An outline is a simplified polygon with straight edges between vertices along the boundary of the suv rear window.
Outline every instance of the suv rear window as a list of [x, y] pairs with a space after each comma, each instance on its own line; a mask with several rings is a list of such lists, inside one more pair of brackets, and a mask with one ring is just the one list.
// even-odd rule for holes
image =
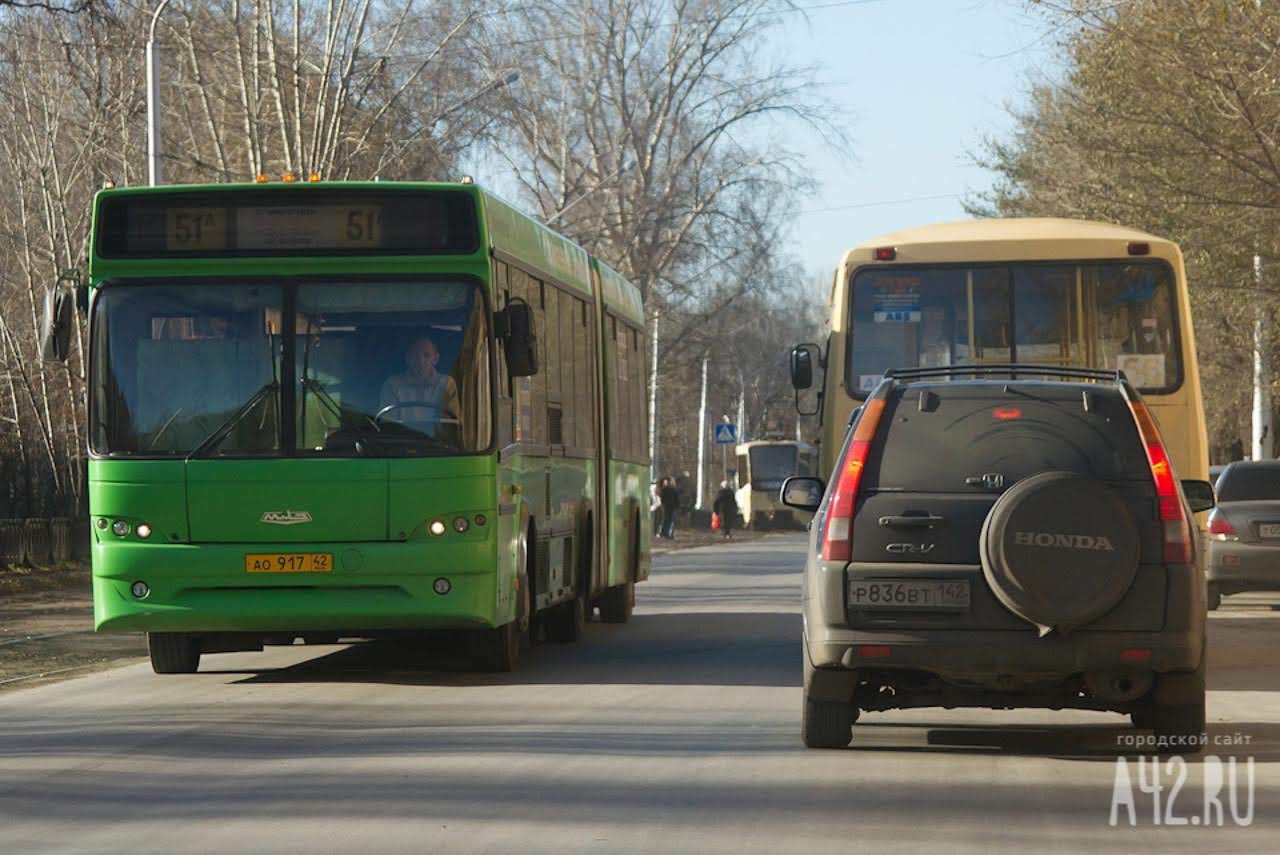
[[1220, 477], [1216, 486], [1219, 501], [1248, 501], [1280, 499], [1280, 466], [1262, 463], [1255, 464], [1237, 463], [1228, 468]]
[[[907, 385], [894, 392], [887, 403], [868, 461], [864, 484], [871, 489], [934, 492], [986, 491], [991, 488], [967, 480], [997, 473], [1006, 485], [1048, 470], [1073, 471], [1106, 481], [1151, 479], [1148, 463], [1129, 408], [1118, 390], [1103, 386], [1083, 388], [1078, 385], [1050, 383], [944, 383]], [[1083, 402], [1086, 392], [1089, 398], [1088, 410]]]

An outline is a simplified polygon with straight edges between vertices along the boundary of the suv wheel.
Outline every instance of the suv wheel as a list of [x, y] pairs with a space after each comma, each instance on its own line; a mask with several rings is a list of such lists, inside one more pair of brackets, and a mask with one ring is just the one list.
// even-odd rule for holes
[[1222, 594], [1220, 588], [1215, 584], [1209, 582], [1207, 593], [1207, 610], [1212, 611], [1216, 610], [1221, 606]]
[[198, 669], [201, 653], [197, 639], [190, 634], [166, 632], [148, 632], [147, 637], [148, 650], [153, 672], [157, 674], [170, 674], [195, 673]]
[[835, 702], [815, 701], [806, 692], [804, 699], [801, 734], [803, 743], [807, 748], [830, 749], [845, 749], [851, 742], [853, 725], [857, 717], [857, 711], [851, 704]]
[[1202, 750], [1201, 739], [1204, 733], [1206, 720], [1205, 689], [1205, 670], [1203, 662], [1194, 672], [1160, 674], [1151, 695], [1150, 705], [1142, 714], [1133, 716], [1136, 725], [1140, 720], [1152, 729], [1156, 736], [1168, 738], [1168, 750], [1175, 753], [1198, 753]]

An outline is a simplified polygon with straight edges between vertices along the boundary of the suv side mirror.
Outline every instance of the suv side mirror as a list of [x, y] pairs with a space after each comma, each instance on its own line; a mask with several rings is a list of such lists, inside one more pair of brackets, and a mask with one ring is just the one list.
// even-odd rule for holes
[[1213, 487], [1208, 481], [1194, 480], [1182, 480], [1181, 485], [1189, 507], [1193, 513], [1198, 513], [1212, 509], [1216, 505], [1216, 501]]
[[76, 298], [75, 288], [59, 284], [50, 287], [46, 292], [43, 305], [43, 313], [40, 326], [40, 338], [42, 359], [47, 362], [65, 362], [70, 352], [70, 344]]
[[822, 479], [803, 476], [791, 476], [785, 480], [780, 492], [780, 501], [787, 506], [810, 512], [817, 510], [821, 504], [825, 489], [825, 485]]
[[523, 377], [535, 375], [538, 370], [537, 347], [533, 316], [529, 305], [522, 300], [517, 299], [510, 301], [498, 315], [497, 322], [498, 336], [504, 340], [504, 352], [508, 374], [512, 377]]

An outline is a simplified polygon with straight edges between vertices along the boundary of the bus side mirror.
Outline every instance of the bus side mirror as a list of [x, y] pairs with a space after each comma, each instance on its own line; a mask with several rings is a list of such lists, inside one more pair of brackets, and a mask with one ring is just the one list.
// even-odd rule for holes
[[1190, 480], [1182, 480], [1182, 488], [1188, 504], [1193, 513], [1198, 513], [1212, 509], [1216, 504], [1213, 486], [1208, 481]]
[[792, 385], [797, 390], [804, 390], [810, 388], [813, 382], [813, 345], [800, 345], [792, 349], [790, 356], [790, 368]]
[[523, 377], [535, 375], [538, 370], [537, 345], [531, 308], [522, 300], [512, 300], [498, 315], [498, 334], [504, 341], [504, 352], [508, 374], [512, 377]]
[[75, 288], [59, 284], [50, 287], [45, 293], [40, 330], [41, 354], [45, 362], [65, 362], [69, 354], [76, 297]]
[[790, 355], [790, 364], [791, 382], [796, 391], [795, 407], [798, 414], [806, 416], [818, 414], [821, 408], [822, 391], [818, 391], [818, 404], [810, 409], [802, 406], [801, 392], [813, 387], [815, 362], [821, 365], [821, 351], [817, 344], [805, 343], [793, 348]]

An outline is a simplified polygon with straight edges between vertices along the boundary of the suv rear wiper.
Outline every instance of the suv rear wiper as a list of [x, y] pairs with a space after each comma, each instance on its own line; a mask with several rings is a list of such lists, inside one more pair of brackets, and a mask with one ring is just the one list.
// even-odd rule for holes
[[279, 384], [273, 379], [262, 386], [252, 396], [205, 439], [196, 446], [186, 457], [188, 461], [203, 457], [215, 449], [236, 426], [260, 403], [277, 390]]

